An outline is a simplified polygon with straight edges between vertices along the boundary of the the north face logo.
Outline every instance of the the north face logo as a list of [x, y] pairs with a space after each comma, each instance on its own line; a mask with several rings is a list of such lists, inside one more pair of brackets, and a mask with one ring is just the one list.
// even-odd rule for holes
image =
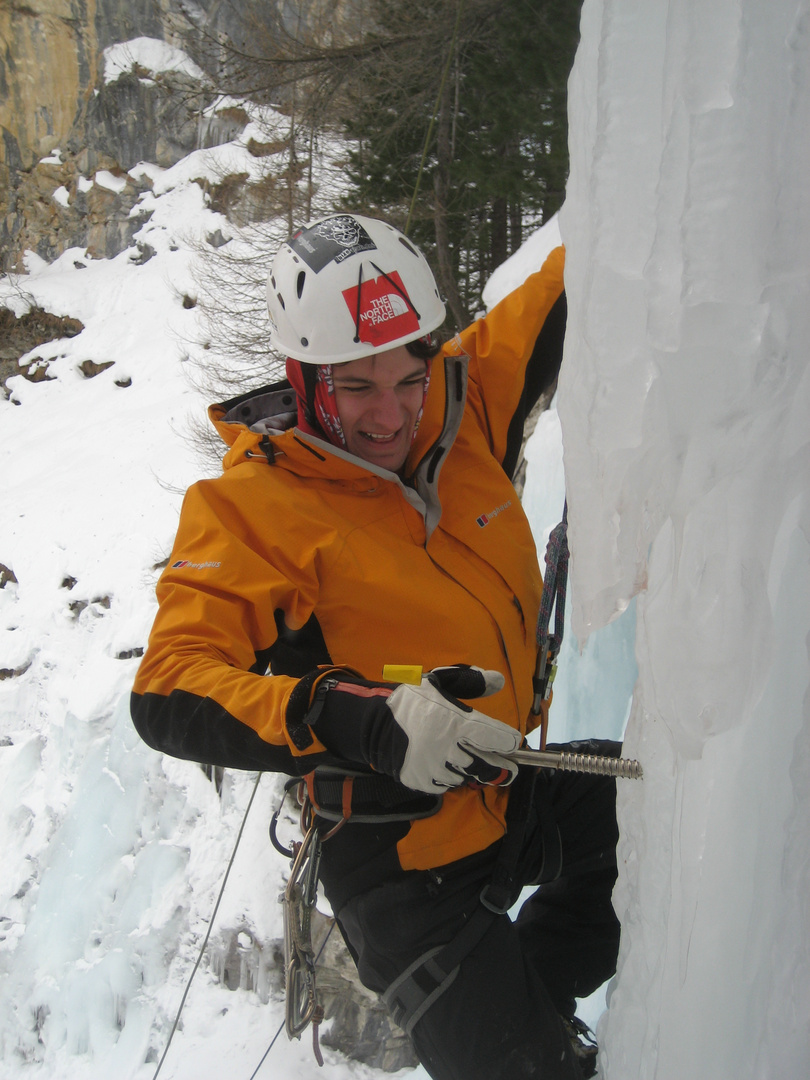
[[[377, 347], [419, 330], [420, 326], [416, 312], [410, 302], [398, 272], [394, 271], [388, 276], [381, 275], [375, 279], [365, 280], [358, 286], [345, 290], [343, 295], [352, 320], [356, 321], [359, 339], [364, 343]], [[358, 316], [358, 292], [360, 304]]]

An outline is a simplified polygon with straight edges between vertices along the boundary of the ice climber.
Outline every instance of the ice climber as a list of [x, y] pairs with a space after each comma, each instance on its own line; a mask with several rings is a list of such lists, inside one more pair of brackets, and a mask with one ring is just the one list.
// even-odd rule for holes
[[[287, 380], [212, 407], [209, 416], [228, 447], [221, 476], [193, 484], [185, 498], [173, 552], [157, 588], [159, 608], [132, 695], [132, 717], [141, 737], [159, 751], [210, 765], [313, 776], [326, 764], [372, 772], [371, 821], [349, 822], [324, 843], [320, 878], [364, 985], [379, 993], [410, 1037], [425, 1069], [438, 1080], [572, 1080], [593, 1070], [593, 1060], [571, 1035], [576, 1003], [614, 973], [620, 931], [610, 900], [616, 873], [615, 781], [608, 777], [519, 769], [509, 757], [540, 719], [532, 713], [535, 633], [542, 581], [532, 534], [510, 478], [518, 457], [525, 415], [559, 370], [565, 326], [562, 248], [491, 312], [440, 347], [435, 336], [446, 312], [426, 260], [409, 240], [386, 222], [338, 213], [304, 226], [279, 248], [267, 285], [272, 345], [287, 358]], [[422, 668], [417, 684], [382, 677], [388, 664]], [[523, 885], [540, 883], [513, 921], [506, 913]]]

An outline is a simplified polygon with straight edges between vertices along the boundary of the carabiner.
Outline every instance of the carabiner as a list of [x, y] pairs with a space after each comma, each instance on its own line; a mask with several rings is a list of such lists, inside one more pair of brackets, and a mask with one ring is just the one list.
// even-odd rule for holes
[[302, 842], [298, 844], [288, 882], [283, 895], [285, 940], [286, 1006], [285, 1021], [288, 1037], [297, 1038], [310, 1023], [317, 1023], [322, 1016], [316, 991], [314, 953], [311, 937], [311, 914], [317, 899], [318, 872], [321, 858], [322, 842], [315, 825], [311, 825]]

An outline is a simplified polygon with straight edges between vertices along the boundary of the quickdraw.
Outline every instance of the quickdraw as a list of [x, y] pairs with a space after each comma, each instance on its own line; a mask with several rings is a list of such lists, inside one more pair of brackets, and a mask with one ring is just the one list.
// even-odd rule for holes
[[[271, 820], [270, 835], [274, 848], [291, 859], [290, 876], [280, 900], [283, 906], [284, 932], [285, 1008], [285, 1028], [289, 1039], [298, 1039], [311, 1023], [313, 1030], [313, 1053], [319, 1065], [324, 1066], [319, 1043], [319, 1027], [324, 1018], [324, 1009], [318, 994], [316, 975], [316, 955], [312, 940], [312, 913], [316, 903], [322, 845], [343, 825], [343, 820], [322, 836], [313, 813], [305, 783], [296, 779], [286, 783], [283, 797]], [[277, 822], [288, 793], [294, 787], [298, 787], [298, 800], [301, 807], [301, 831], [304, 838], [285, 848], [277, 838]]]
[[311, 917], [317, 894], [318, 867], [320, 862], [322, 843], [317, 828], [313, 823], [302, 842], [298, 844], [289, 879], [282, 898], [284, 909], [285, 982], [286, 988], [285, 1027], [289, 1038], [298, 1038], [311, 1022], [313, 1029], [313, 1049], [319, 1064], [323, 1064], [318, 1037], [319, 1026], [324, 1016], [324, 1010], [317, 993], [315, 957], [311, 933]]
[[[414, 792], [388, 777], [340, 767], [320, 766], [302, 779], [294, 778], [285, 784], [283, 797], [270, 822], [270, 838], [277, 851], [291, 860], [290, 876], [279, 902], [283, 903], [285, 963], [285, 1026], [288, 1037], [298, 1039], [309, 1024], [313, 1025], [313, 1050], [319, 1065], [323, 1064], [319, 1043], [319, 1026], [324, 1018], [324, 1010], [318, 995], [316, 975], [317, 958], [312, 940], [312, 913], [316, 904], [322, 845], [350, 820], [356, 823], [369, 823], [413, 820], [436, 814], [442, 803], [442, 796]], [[301, 808], [300, 827], [303, 839], [285, 847], [278, 839], [277, 824], [288, 794], [297, 788], [297, 802]]]

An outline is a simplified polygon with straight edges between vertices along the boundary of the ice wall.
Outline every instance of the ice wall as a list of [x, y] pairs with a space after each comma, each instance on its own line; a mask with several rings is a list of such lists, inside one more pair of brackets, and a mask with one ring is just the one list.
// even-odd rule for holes
[[646, 0], [584, 0], [581, 44], [570, 83], [571, 175], [560, 229], [567, 248], [569, 330], [559, 394], [572, 551], [573, 629], [580, 641], [612, 619], [637, 595], [636, 656], [639, 670], [625, 748], [645, 765], [644, 784], [621, 786], [621, 871], [615, 899], [624, 929], [619, 971], [600, 1030], [607, 1080], [805, 1076], [810, 1058], [810, 817], [810, 568], [810, 137], [810, 8], [805, 0]]

